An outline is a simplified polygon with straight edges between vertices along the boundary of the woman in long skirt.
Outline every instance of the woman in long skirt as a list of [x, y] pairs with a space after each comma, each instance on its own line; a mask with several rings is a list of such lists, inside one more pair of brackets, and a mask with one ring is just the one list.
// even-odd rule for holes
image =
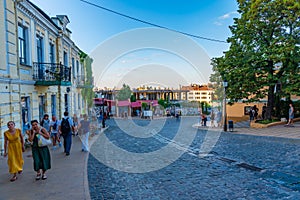
[[38, 147], [38, 139], [37, 135], [39, 134], [43, 136], [44, 138], [48, 139], [50, 138], [50, 134], [46, 131], [46, 129], [40, 126], [37, 120], [33, 120], [31, 121], [32, 129], [27, 131], [27, 133], [29, 136], [29, 142], [33, 142], [32, 147], [32, 153], [33, 159], [34, 169], [37, 173], [36, 177], [36, 181], [42, 179], [43, 180], [47, 179], [46, 172], [47, 170], [51, 168], [51, 159], [49, 150], [47, 146]]
[[13, 181], [17, 180], [17, 173], [21, 174], [23, 169], [23, 166], [24, 162], [22, 152], [24, 152], [24, 142], [23, 137], [21, 133], [21, 130], [15, 128], [15, 123], [12, 121], [7, 122], [8, 130], [4, 132], [4, 156], [5, 158], [8, 154], [8, 158], [7, 162], [9, 167], [9, 172], [14, 176], [9, 180], [13, 182]]

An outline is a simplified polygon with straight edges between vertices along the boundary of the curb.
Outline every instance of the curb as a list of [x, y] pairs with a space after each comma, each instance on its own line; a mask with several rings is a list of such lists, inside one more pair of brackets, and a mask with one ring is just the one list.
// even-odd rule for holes
[[[85, 158], [85, 162], [84, 160], [85, 164], [84, 171], [84, 192], [85, 200], [89, 200], [91, 199], [89, 190], [88, 173], [88, 162], [89, 154], [90, 154], [89, 152]], [[100, 133], [96, 135], [89, 141], [90, 143], [90, 148], [91, 148], [93, 144], [102, 133], [110, 127], [108, 126], [107, 125], [104, 129], [102, 128], [101, 127]]]

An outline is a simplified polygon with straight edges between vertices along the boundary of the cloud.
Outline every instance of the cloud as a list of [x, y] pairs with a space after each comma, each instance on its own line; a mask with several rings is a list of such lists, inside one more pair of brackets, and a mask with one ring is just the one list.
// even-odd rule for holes
[[219, 26], [223, 25], [221, 22], [217, 21], [215, 21], [214, 24], [218, 26]]
[[235, 15], [239, 13], [235, 11], [234, 12], [230, 12], [223, 15], [217, 18], [220, 20], [224, 20], [229, 18], [233, 15]]
[[231, 12], [230, 12], [218, 17], [217, 19], [219, 19], [213, 23], [218, 26], [220, 26], [224, 24], [222, 23], [224, 20], [232, 18], [233, 15], [237, 15], [239, 13], [235, 11]]

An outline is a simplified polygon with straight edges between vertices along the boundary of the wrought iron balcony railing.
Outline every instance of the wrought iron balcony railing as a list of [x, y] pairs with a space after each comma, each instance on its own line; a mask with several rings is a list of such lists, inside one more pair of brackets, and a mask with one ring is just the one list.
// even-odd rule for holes
[[49, 86], [50, 85], [71, 85], [71, 68], [63, 65], [60, 63], [39, 63], [35, 62], [34, 64], [33, 62], [33, 80], [37, 81], [36, 82], [36, 85], [45, 85]]

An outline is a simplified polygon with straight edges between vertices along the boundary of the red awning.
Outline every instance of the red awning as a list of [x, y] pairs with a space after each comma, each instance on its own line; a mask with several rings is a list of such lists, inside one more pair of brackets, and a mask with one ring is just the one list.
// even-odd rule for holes
[[130, 106], [130, 102], [125, 100], [126, 101], [118, 101], [117, 107], [118, 106], [120, 107], [125, 106]]
[[141, 102], [132, 102], [131, 105], [131, 107], [134, 107], [132, 108], [137, 107], [141, 107]]
[[94, 98], [94, 104], [97, 105], [103, 105], [105, 103], [104, 99], [98, 98]]

